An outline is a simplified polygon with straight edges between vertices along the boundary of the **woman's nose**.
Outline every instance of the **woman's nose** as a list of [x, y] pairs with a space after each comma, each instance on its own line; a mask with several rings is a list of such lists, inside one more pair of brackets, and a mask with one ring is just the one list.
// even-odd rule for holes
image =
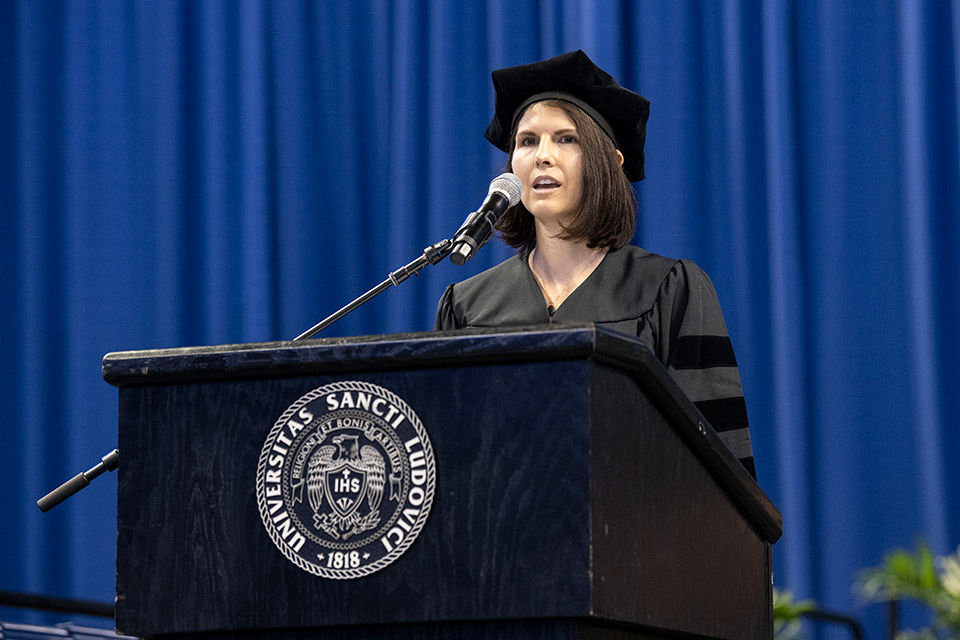
[[537, 164], [553, 164], [555, 160], [555, 149], [552, 140], [546, 138], [541, 140], [537, 150], [536, 158]]

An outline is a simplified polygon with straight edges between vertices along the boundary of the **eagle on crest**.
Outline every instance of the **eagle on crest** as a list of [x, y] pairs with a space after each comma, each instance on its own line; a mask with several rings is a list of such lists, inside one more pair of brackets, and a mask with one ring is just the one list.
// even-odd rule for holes
[[384, 456], [373, 445], [360, 446], [359, 435], [339, 434], [330, 439], [333, 445], [322, 445], [309, 457], [306, 478], [306, 485], [309, 504], [314, 513], [314, 525], [335, 539], [346, 538], [373, 528], [379, 524], [379, 507], [382, 499], [386, 473]]

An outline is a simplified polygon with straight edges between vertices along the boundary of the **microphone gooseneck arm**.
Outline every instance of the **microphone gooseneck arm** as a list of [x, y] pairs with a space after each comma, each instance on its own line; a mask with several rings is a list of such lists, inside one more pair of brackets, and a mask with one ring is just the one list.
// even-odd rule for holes
[[421, 256], [397, 270], [390, 273], [387, 279], [293, 339], [295, 341], [307, 339], [313, 336], [392, 286], [397, 286], [411, 276], [416, 275], [421, 269], [429, 264], [437, 264], [449, 255], [453, 248], [453, 240], [445, 239], [426, 248]]

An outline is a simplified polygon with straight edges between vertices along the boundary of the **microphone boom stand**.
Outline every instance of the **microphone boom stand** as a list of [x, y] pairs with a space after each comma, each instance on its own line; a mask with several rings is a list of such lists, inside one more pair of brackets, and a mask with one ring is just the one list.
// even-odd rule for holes
[[296, 341], [310, 338], [334, 322], [345, 316], [392, 286], [397, 286], [413, 275], [417, 275], [420, 270], [428, 264], [437, 264], [453, 251], [453, 241], [448, 238], [426, 248], [421, 256], [397, 270], [390, 273], [387, 279], [298, 336], [292, 340]]
[[[343, 317], [392, 286], [397, 286], [413, 275], [417, 275], [422, 268], [429, 264], [438, 264], [452, 252], [454, 244], [452, 239], [445, 239], [426, 248], [421, 256], [397, 270], [390, 273], [386, 280], [295, 338], [294, 341], [310, 338], [334, 322]], [[41, 511], [47, 511], [89, 485], [91, 481], [106, 471], [113, 471], [119, 467], [119, 451], [115, 450], [102, 458], [101, 463], [84, 473], [79, 474], [36, 502]]]

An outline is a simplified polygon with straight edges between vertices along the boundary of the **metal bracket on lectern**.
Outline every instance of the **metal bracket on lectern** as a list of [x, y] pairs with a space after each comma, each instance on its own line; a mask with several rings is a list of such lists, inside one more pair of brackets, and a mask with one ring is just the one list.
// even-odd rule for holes
[[91, 481], [106, 471], [113, 471], [118, 468], [119, 460], [119, 450], [115, 450], [101, 458], [101, 462], [89, 470], [77, 475], [37, 501], [38, 506], [42, 512], [46, 512], [84, 488], [89, 485]]

